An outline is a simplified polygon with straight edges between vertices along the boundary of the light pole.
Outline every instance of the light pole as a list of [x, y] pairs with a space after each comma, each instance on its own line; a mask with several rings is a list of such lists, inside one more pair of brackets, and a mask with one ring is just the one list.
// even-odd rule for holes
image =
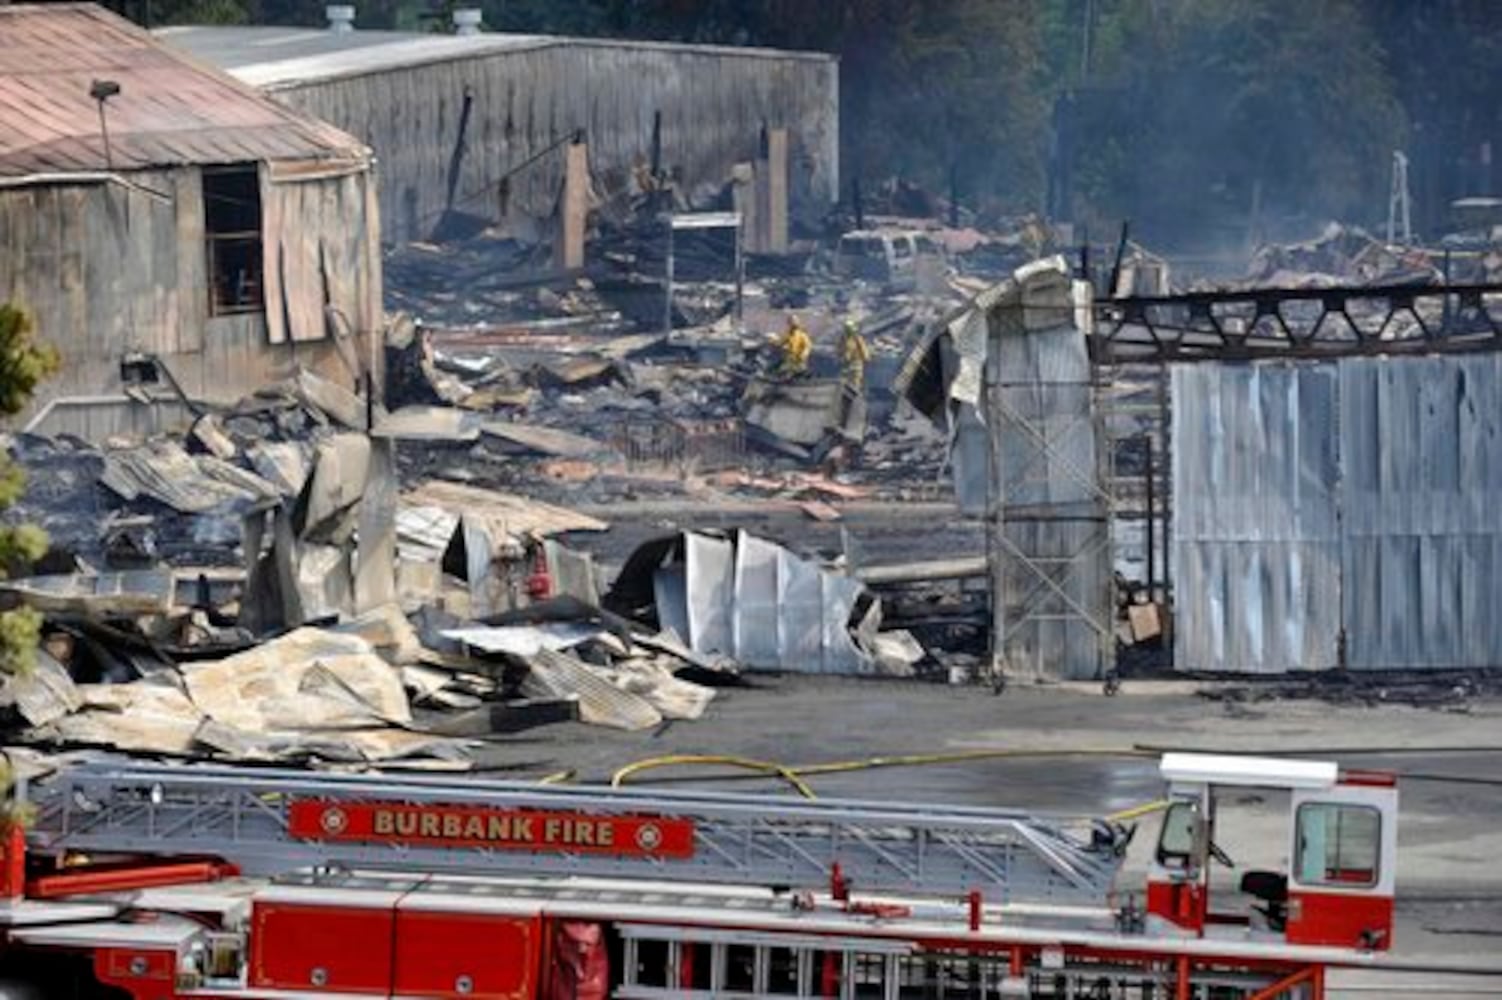
[[113, 171], [112, 155], [106, 117], [106, 103], [109, 98], [116, 96], [121, 92], [121, 87], [117, 82], [110, 80], [96, 80], [91, 83], [89, 94], [97, 102], [106, 163], [109, 170]]

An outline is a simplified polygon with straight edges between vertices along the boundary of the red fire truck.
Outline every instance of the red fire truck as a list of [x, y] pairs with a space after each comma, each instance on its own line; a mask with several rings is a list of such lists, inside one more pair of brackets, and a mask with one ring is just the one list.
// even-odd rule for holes
[[[1392, 940], [1397, 790], [1391, 776], [1339, 771], [1333, 763], [1168, 754], [1160, 764], [1169, 791], [1144, 893], [1121, 892], [1115, 884], [1133, 830], [1118, 822], [1055, 819], [1014, 811], [684, 792], [673, 793], [107, 761], [81, 762], [15, 791], [29, 800], [30, 823], [9, 832], [0, 879], [0, 996], [183, 998], [427, 997], [432, 998], [883, 998], [1322, 998], [1327, 969], [1377, 964]], [[1217, 842], [1217, 791], [1269, 787], [1288, 796], [1287, 870], [1244, 872], [1237, 887], [1212, 890], [1211, 867], [1231, 862]]]

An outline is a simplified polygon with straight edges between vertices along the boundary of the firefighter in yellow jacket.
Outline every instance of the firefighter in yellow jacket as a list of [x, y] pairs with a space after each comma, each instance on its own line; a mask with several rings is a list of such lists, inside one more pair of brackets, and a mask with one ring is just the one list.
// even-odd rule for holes
[[812, 351], [812, 340], [795, 315], [790, 315], [785, 333], [779, 343], [783, 355], [779, 373], [786, 377], [798, 377], [806, 374]]
[[841, 356], [845, 381], [849, 387], [859, 392], [864, 390], [865, 368], [870, 359], [869, 348], [855, 320], [847, 319], [844, 324], [841, 345]]

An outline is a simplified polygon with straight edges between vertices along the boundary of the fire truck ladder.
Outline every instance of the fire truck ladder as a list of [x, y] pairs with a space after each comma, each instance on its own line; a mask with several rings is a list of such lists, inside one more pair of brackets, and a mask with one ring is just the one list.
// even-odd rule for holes
[[[669, 879], [803, 889], [828, 886], [835, 863], [854, 891], [959, 896], [977, 890], [991, 903], [1028, 902], [1105, 906], [1123, 854], [1120, 834], [1097, 822], [1078, 832], [1069, 825], [1014, 811], [944, 807], [902, 807], [863, 801], [810, 801], [704, 792], [657, 792], [463, 780], [426, 776], [363, 776], [207, 766], [173, 766], [91, 761], [69, 766], [29, 790], [38, 812], [27, 836], [30, 851], [54, 855], [74, 852], [164, 856], [213, 856], [238, 865], [246, 874], [276, 876], [316, 866], [492, 875], [541, 875]], [[506, 847], [309, 839], [294, 833], [288, 818], [297, 802], [336, 806], [375, 802], [417, 807], [568, 813], [584, 818], [640, 817], [691, 822], [693, 831], [692, 853], [672, 858]]]

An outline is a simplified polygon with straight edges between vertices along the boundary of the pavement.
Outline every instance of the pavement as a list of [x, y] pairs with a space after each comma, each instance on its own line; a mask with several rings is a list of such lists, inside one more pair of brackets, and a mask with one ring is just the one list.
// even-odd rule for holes
[[[970, 759], [941, 765], [876, 767], [808, 778], [818, 796], [1009, 807], [1073, 816], [1110, 814], [1161, 797], [1154, 757], [1128, 755], [1145, 748], [1290, 754], [1399, 773], [1401, 794], [1396, 945], [1393, 958], [1410, 963], [1502, 966], [1502, 700], [1473, 699], [1460, 710], [1286, 700], [1230, 705], [1199, 696], [1192, 682], [1129, 681], [1117, 697], [1105, 698], [1096, 685], [1011, 686], [999, 697], [984, 688], [854, 678], [755, 675], [749, 687], [725, 689], [700, 721], [672, 723], [651, 733], [627, 733], [570, 723], [542, 727], [490, 747], [483, 764], [521, 777], [572, 769], [580, 782], [604, 782], [622, 765], [645, 758], [690, 753], [729, 754], [792, 765], [959, 751], [1091, 751], [1098, 755]], [[1287, 796], [1238, 792], [1221, 800], [1216, 839], [1238, 868], [1217, 875], [1217, 885], [1233, 886], [1241, 868], [1287, 868]], [[1451, 990], [1432, 976], [1365, 975], [1336, 979], [1334, 996], [1502, 996], [1501, 972], [1495, 977], [1460, 977]], [[704, 772], [679, 769], [652, 772], [638, 779], [777, 793], [777, 784], [763, 780], [707, 781]], [[1140, 886], [1157, 825], [1152, 817], [1144, 819], [1120, 881], [1122, 891]]]

